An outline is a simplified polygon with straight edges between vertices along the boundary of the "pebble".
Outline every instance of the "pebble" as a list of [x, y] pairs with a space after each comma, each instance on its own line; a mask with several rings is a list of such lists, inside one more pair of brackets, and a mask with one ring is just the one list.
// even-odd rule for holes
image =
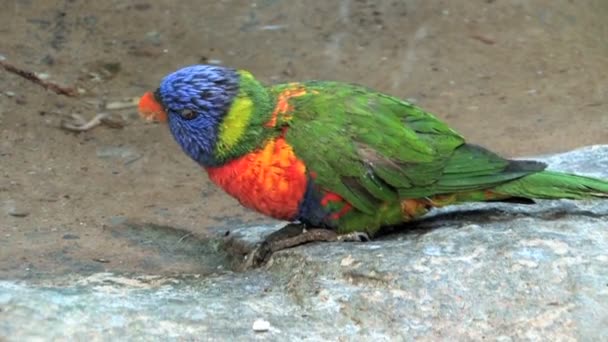
[[263, 319], [256, 319], [258, 320], [254, 321], [252, 328], [254, 332], [265, 332], [269, 330], [270, 328], [270, 323], [267, 321]]
[[341, 266], [346, 267], [350, 266], [354, 263], [355, 259], [349, 253], [349, 255], [342, 259], [340, 263]]
[[17, 217], [21, 218], [26, 217], [30, 214], [30, 212], [24, 208], [23, 208], [16, 204], [17, 203], [13, 200], [9, 200], [4, 203], [4, 207], [6, 211], [6, 213], [10, 216]]
[[16, 209], [17, 208], [9, 210], [8, 214], [11, 216], [16, 217], [27, 217], [29, 214], [29, 212], [24, 210]]
[[161, 45], [161, 33], [157, 31], [150, 31], [146, 33], [144, 39], [145, 40], [150, 43], [157, 46]]
[[279, 30], [288, 27], [288, 25], [264, 25], [259, 28], [259, 30], [266, 31], [270, 31]]
[[104, 159], [105, 158], [120, 158], [129, 160], [140, 156], [139, 153], [132, 148], [128, 147], [118, 146], [102, 146], [97, 149], [96, 153], [97, 157]]

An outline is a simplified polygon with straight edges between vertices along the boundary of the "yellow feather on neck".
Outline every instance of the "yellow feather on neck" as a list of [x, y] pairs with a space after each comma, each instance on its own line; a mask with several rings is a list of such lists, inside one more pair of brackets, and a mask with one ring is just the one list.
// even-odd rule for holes
[[219, 128], [218, 140], [216, 146], [216, 152], [219, 155], [224, 155], [233, 149], [243, 136], [250, 120], [253, 110], [253, 101], [248, 96], [243, 93], [240, 93], [233, 102], [229, 111], [224, 118]]

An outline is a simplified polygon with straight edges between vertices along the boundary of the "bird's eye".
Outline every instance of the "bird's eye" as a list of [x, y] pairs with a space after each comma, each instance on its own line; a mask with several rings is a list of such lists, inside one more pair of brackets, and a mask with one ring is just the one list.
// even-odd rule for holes
[[193, 110], [189, 109], [184, 109], [180, 112], [180, 116], [185, 119], [188, 120], [190, 120], [196, 117], [196, 114]]

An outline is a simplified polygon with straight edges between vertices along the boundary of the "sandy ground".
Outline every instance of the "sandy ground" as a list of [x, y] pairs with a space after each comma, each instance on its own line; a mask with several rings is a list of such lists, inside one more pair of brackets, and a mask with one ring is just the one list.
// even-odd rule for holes
[[133, 108], [112, 112], [127, 123], [122, 130], [103, 126], [79, 135], [58, 129], [60, 122], [74, 112], [90, 119], [106, 103], [126, 100], [156, 87], [161, 77], [181, 66], [201, 62], [219, 63], [249, 70], [266, 83], [312, 79], [330, 79], [360, 83], [415, 102], [438, 115], [470, 139], [511, 157], [564, 151], [583, 145], [608, 143], [608, 109], [608, 1], [533, 0], [371, 1], [362, 0], [314, 1], [261, 0], [257, 1], [49, 1], [7, 0], [0, 14], [0, 53], [9, 63], [42, 74], [52, 81], [82, 90], [78, 99], [60, 96], [0, 69], [0, 278], [34, 279], [48, 275], [108, 271], [164, 274], [199, 271], [196, 260], [171, 248], [188, 239], [201, 239], [212, 229], [221, 229], [268, 220], [240, 208], [237, 203], [210, 185], [205, 174], [178, 149], [165, 126], [140, 122]]

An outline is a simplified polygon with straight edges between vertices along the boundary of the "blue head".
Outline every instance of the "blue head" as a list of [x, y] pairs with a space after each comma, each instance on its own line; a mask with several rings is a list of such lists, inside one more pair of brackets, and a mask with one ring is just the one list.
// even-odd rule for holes
[[186, 153], [193, 159], [204, 166], [213, 166], [216, 162], [214, 156], [214, 150], [220, 124], [238, 93], [240, 76], [235, 69], [209, 65], [194, 65], [180, 69], [164, 78], [154, 96], [166, 112], [171, 132], [175, 139]]

